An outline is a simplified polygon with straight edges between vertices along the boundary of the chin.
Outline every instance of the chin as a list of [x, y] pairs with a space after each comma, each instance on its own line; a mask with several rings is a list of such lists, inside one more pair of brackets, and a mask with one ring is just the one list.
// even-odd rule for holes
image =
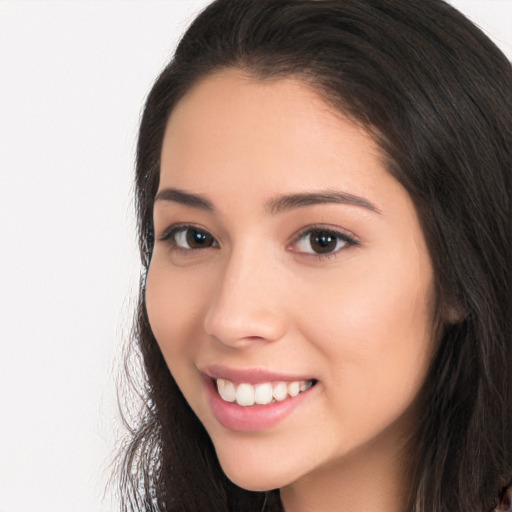
[[230, 481], [239, 487], [248, 491], [257, 492], [265, 492], [281, 488], [285, 485], [282, 480], [255, 473], [247, 472], [238, 472], [224, 471]]
[[218, 454], [220, 464], [225, 474], [231, 482], [240, 487], [249, 491], [258, 492], [268, 491], [281, 488], [296, 480], [297, 476], [290, 468], [284, 468], [279, 465], [267, 462], [265, 463], [252, 461], [248, 458], [241, 457], [237, 458], [230, 455], [223, 457], [222, 454]]

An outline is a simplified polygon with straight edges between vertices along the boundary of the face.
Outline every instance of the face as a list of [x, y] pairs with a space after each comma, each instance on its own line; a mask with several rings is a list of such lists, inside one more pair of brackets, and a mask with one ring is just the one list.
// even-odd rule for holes
[[155, 245], [147, 281], [146, 302], [151, 327], [178, 386], [211, 437], [222, 466], [228, 477], [240, 486], [257, 491], [289, 486], [329, 468], [341, 467], [371, 446], [374, 454], [380, 445], [394, 451], [410, 430], [413, 401], [424, 379], [433, 351], [434, 286], [431, 263], [413, 203], [404, 188], [386, 171], [379, 148], [362, 128], [328, 107], [310, 87], [292, 79], [259, 82], [234, 69], [205, 78], [182, 99], [170, 117], [163, 142], [160, 183], [154, 207]]

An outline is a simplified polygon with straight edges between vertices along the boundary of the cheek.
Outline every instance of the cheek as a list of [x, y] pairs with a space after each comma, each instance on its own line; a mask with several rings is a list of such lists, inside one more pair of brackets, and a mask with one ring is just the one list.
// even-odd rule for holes
[[191, 277], [181, 274], [172, 272], [168, 265], [162, 264], [158, 259], [154, 259], [151, 264], [147, 278], [145, 300], [149, 320], [152, 331], [172, 371], [172, 365], [176, 364], [191, 351], [193, 345], [185, 341], [193, 335], [193, 331], [197, 326], [197, 316], [201, 306], [201, 294], [197, 293], [198, 286]]
[[[303, 316], [303, 328], [309, 331], [308, 338], [317, 340], [319, 347], [327, 352], [336, 352], [336, 347], [353, 354], [355, 359], [367, 360], [370, 355], [413, 344], [420, 346], [425, 338], [430, 338], [433, 324], [434, 310], [432, 272], [428, 269], [421, 275], [406, 271], [401, 273], [390, 271], [390, 266], [373, 266], [360, 263], [324, 281], [312, 280], [295, 296], [302, 297], [301, 309], [309, 313]], [[339, 339], [341, 343], [332, 343]], [[315, 301], [309, 300], [314, 295]], [[364, 267], [359, 271], [358, 266]]]
[[183, 273], [173, 272], [172, 267], [161, 262], [157, 259], [153, 259], [148, 274], [145, 298], [148, 317], [151, 328], [170, 371], [175, 381], [189, 404], [196, 413], [200, 416], [200, 406], [197, 401], [197, 397], [202, 395], [201, 381], [198, 377], [197, 370], [193, 363], [202, 347], [202, 337], [199, 328], [198, 316], [201, 312], [201, 308], [204, 301], [201, 284], [198, 280], [187, 276]]
[[[327, 389], [332, 401], [338, 403], [337, 412], [340, 423], [345, 424], [348, 416], [353, 419], [349, 429], [376, 428], [394, 420], [412, 403], [425, 378], [434, 348], [433, 337], [434, 297], [432, 272], [428, 264], [420, 276], [416, 270], [400, 266], [395, 268], [391, 265], [371, 266], [364, 265], [366, 272], [359, 272], [354, 266], [351, 271], [340, 275], [339, 279], [325, 284], [326, 292], [321, 302], [309, 303], [308, 321], [303, 323], [303, 330], [306, 338], [310, 339], [330, 362], [328, 371], [329, 379], [334, 385]], [[320, 331], [314, 327], [323, 326]]]

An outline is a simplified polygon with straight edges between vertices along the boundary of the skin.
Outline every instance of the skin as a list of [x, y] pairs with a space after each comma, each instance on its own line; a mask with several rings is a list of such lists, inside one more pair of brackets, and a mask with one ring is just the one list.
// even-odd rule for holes
[[[404, 188], [386, 171], [379, 148], [360, 126], [328, 106], [310, 87], [294, 79], [258, 81], [233, 68], [206, 78], [189, 91], [172, 112], [163, 141], [159, 192], [170, 187], [205, 197], [215, 209], [207, 210], [175, 201], [157, 200], [154, 209], [156, 241], [147, 281], [146, 301], [150, 324], [176, 382], [211, 437], [223, 469], [233, 482], [252, 491], [280, 488], [285, 511], [401, 511], [407, 490], [407, 456], [403, 448], [415, 421], [414, 400], [424, 380], [434, 349], [434, 321], [436, 305], [432, 266], [413, 203]], [[212, 415], [199, 369], [214, 362], [237, 368], [263, 368], [287, 374], [312, 376], [319, 380], [307, 398], [287, 417], [269, 430], [242, 433], [224, 428]], [[366, 199], [378, 212], [361, 205], [327, 202], [269, 212], [268, 202], [277, 196], [328, 190], [342, 191]], [[318, 226], [353, 236], [357, 245], [339, 242], [332, 252], [318, 255], [308, 236], [301, 236], [303, 228]], [[190, 224], [213, 236], [213, 246], [191, 250], [178, 237], [162, 239], [171, 225]]]

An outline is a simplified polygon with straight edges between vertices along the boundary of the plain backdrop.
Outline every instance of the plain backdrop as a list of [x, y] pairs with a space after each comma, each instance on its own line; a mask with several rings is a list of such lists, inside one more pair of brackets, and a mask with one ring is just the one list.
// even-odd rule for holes
[[[116, 401], [115, 380], [121, 347], [129, 333], [139, 274], [135, 238], [132, 177], [137, 126], [144, 99], [156, 75], [170, 57], [180, 34], [199, 10], [207, 4], [207, 0], [141, 1], [4, 1], [0, 1], [0, 419], [0, 512], [88, 512], [117, 510], [115, 497], [103, 492], [111, 470], [109, 466], [121, 429]], [[512, 57], [512, 0], [453, 0], [453, 4], [474, 20]]]

